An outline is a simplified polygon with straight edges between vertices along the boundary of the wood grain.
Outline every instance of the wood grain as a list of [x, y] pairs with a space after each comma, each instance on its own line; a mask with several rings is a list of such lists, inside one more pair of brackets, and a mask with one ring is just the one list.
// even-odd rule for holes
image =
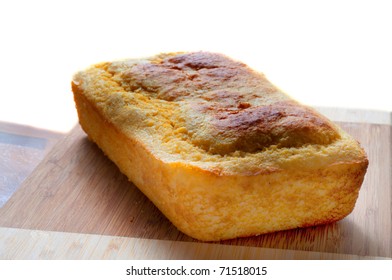
[[[0, 249], [0, 259], [62, 259], [134, 259], [144, 260], [148, 259], [191, 260], [197, 259], [204, 260], [226, 259], [233, 260], [251, 260], [255, 259], [262, 260], [278, 259], [282, 260], [289, 259], [333, 260], [358, 259], [385, 259], [380, 257], [363, 256], [317, 252], [263, 248], [256, 247], [236, 246], [221, 244], [201, 243], [163, 240], [134, 238], [87, 234], [32, 230], [24, 230], [12, 228], [0, 228]], [[15, 250], [15, 248], [25, 248], [22, 250]]]
[[[129, 182], [95, 145], [90, 142], [77, 126], [64, 140], [59, 143], [0, 211], [0, 226], [7, 227], [49, 231], [67, 232], [171, 241], [186, 241], [192, 244], [201, 244], [176, 230], [171, 224], [133, 184]], [[361, 142], [368, 154], [370, 165], [356, 206], [352, 214], [342, 221], [328, 225], [287, 231], [250, 238], [243, 238], [220, 242], [220, 245], [235, 245], [250, 248], [259, 247], [291, 251], [312, 252], [361, 256], [392, 257], [392, 228], [391, 205], [392, 201], [391, 184], [391, 125], [354, 123], [341, 123], [342, 127]]]
[[59, 139], [65, 136], [62, 134], [26, 126], [0, 122], [0, 209], [18, 188], [25, 178], [29, 176], [34, 169], [50, 150]]

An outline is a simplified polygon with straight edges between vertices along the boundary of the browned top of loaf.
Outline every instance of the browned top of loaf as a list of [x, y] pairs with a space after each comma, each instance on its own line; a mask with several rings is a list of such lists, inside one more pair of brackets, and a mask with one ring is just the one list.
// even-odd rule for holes
[[337, 126], [315, 111], [294, 101], [273, 85], [260, 73], [251, 69], [244, 64], [233, 60], [223, 55], [204, 52], [168, 53], [146, 58], [121, 60], [96, 64], [74, 75], [72, 86], [76, 95], [82, 95], [102, 116], [104, 120], [112, 125], [133, 143], [137, 143], [159, 160], [172, 165], [199, 169], [218, 175], [251, 175], [268, 173], [283, 170], [316, 170], [332, 165], [366, 161], [366, 155], [355, 140]]
[[298, 147], [308, 144], [329, 144], [340, 137], [333, 124], [313, 110], [301, 105], [289, 98], [266, 79], [264, 75], [253, 70], [244, 64], [233, 60], [223, 55], [205, 52], [194, 52], [181, 54], [165, 54], [134, 64], [121, 73], [121, 85], [128, 91], [137, 91], [142, 92], [152, 98], [179, 103], [185, 124], [192, 143], [210, 153], [224, 155], [235, 151], [254, 152], [272, 145], [279, 147]]

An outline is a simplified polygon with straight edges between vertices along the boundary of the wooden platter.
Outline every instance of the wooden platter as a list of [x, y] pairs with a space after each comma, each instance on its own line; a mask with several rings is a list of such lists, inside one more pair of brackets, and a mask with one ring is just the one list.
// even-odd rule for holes
[[306, 259], [321, 258], [334, 259], [357, 258], [392, 258], [392, 147], [390, 113], [383, 112], [383, 122], [364, 122], [363, 117], [359, 117], [360, 122], [355, 121], [355, 115], [351, 113], [346, 121], [335, 110], [327, 113], [336, 115], [340, 125], [362, 144], [367, 152], [370, 164], [354, 211], [346, 218], [339, 222], [323, 226], [292, 230], [248, 238], [244, 238], [212, 243], [202, 243], [187, 236], [178, 231], [140, 191], [120, 173], [116, 166], [105, 157], [98, 147], [91, 143], [78, 125], [63, 139], [59, 141], [33, 172], [0, 210], [0, 258], [170, 258], [175, 259], [226, 258], [230, 259], [247, 258], [289, 259], [294, 258]]

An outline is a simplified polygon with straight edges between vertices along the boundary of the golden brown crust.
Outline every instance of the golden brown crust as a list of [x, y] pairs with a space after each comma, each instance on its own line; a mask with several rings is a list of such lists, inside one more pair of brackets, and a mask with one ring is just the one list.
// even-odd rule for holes
[[198, 52], [163, 54], [150, 58], [98, 64], [75, 75], [72, 85], [81, 125], [89, 136], [180, 230], [193, 237], [203, 240], [220, 240], [336, 221], [348, 215], [353, 209], [368, 163], [366, 155], [357, 142], [338, 127], [312, 109], [298, 104], [272, 85], [263, 75], [252, 70], [245, 65], [218, 54]]
[[119, 81], [123, 87], [130, 91], [138, 91], [150, 97], [161, 99], [170, 102], [181, 102], [181, 106], [187, 106], [187, 112], [183, 115], [192, 143], [202, 148], [208, 152], [224, 155], [236, 151], [255, 152], [271, 145], [276, 145], [284, 147], [297, 147], [307, 144], [329, 144], [340, 136], [330, 122], [312, 110], [290, 100], [276, 88], [261, 74], [254, 71], [242, 63], [237, 62], [222, 55], [201, 52], [164, 56], [158, 60], [135, 64], [121, 74]]

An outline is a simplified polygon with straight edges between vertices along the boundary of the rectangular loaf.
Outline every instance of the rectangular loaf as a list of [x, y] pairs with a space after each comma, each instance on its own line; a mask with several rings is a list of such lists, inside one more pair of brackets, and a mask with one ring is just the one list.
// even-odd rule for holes
[[256, 235], [277, 231], [329, 223], [342, 219], [353, 210], [368, 164], [366, 154], [357, 142], [340, 128], [314, 110], [291, 99], [266, 79], [264, 75], [253, 70], [244, 64], [220, 54], [205, 52], [167, 53], [143, 59], [132, 59], [98, 64], [76, 74], [72, 83], [72, 88], [80, 123], [86, 133], [136, 186], [148, 197], [179, 230], [198, 240], [213, 241]]

